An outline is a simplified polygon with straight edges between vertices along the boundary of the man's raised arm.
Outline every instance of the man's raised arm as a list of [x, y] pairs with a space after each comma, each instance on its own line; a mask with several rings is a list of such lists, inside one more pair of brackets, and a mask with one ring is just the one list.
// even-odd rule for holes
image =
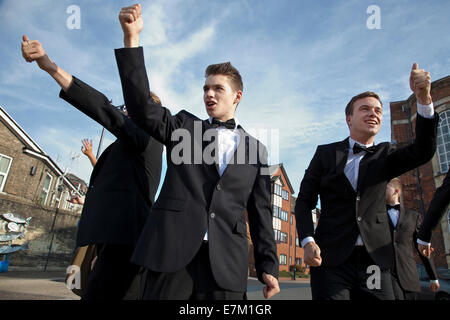
[[44, 49], [39, 41], [35, 40], [30, 40], [25, 34], [22, 39], [22, 54], [24, 58], [27, 62], [31, 62], [35, 61], [41, 69], [45, 71], [54, 78], [56, 82], [60, 85], [63, 91], [66, 92], [70, 86], [73, 80], [72, 76], [64, 70], [59, 67], [49, 58]]
[[119, 19], [124, 35], [124, 48], [114, 50], [116, 58], [122, 85], [124, 100], [129, 114], [135, 123], [149, 134], [162, 143], [166, 145], [171, 142], [171, 133], [180, 126], [184, 118], [182, 113], [172, 116], [169, 110], [156, 103], [151, 96], [150, 91], [150, 87], [145, 67], [143, 52], [143, 48], [139, 46], [139, 37], [140, 33], [143, 29], [143, 19], [141, 13], [141, 6], [138, 4], [132, 6], [122, 8], [119, 15]]

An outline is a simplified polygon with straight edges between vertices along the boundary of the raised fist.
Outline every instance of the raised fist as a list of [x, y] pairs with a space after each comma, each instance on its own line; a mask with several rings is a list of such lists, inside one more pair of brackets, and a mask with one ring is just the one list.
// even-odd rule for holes
[[133, 38], [138, 38], [140, 33], [143, 29], [143, 21], [141, 13], [141, 4], [136, 4], [128, 7], [123, 7], [119, 14], [119, 19], [122, 29], [124, 33], [124, 38], [135, 39]]
[[414, 63], [411, 70], [410, 79], [410, 87], [416, 96], [418, 102], [423, 105], [427, 105], [432, 102], [431, 93], [430, 95], [431, 89], [431, 77], [429, 72], [427, 72], [423, 69], [419, 69], [418, 64]]

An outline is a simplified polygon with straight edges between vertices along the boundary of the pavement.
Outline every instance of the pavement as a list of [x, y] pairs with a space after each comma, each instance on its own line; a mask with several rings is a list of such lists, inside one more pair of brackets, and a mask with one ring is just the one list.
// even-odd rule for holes
[[[65, 280], [65, 273], [62, 271], [50, 271], [46, 272], [38, 271], [9, 271], [0, 273], [0, 300], [79, 300], [80, 298], [74, 294], [66, 287]], [[281, 291], [279, 294], [271, 298], [271, 300], [311, 300], [311, 294], [310, 290], [309, 279], [301, 279], [293, 280], [286, 278], [280, 278], [279, 282]], [[248, 300], [265, 300], [262, 291], [264, 285], [254, 278], [249, 278], [247, 293]]]

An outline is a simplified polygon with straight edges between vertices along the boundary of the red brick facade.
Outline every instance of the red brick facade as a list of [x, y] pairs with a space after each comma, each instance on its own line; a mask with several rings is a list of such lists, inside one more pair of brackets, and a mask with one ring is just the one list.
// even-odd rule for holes
[[[440, 172], [439, 160], [436, 153], [432, 160], [418, 169], [419, 174], [417, 176], [417, 170], [410, 171], [400, 177], [403, 187], [403, 193], [402, 200], [405, 207], [423, 213], [427, 210], [437, 187], [441, 185], [446, 172]], [[413, 133], [415, 136], [415, 123], [417, 115], [417, 108], [415, 96], [411, 95], [406, 101], [390, 102], [391, 122], [391, 141], [401, 147], [411, 142], [411, 136], [410, 123], [408, 119], [408, 108], [410, 109], [411, 121]], [[450, 268], [450, 237], [448, 232], [447, 219], [447, 215], [445, 213], [442, 224], [433, 231], [432, 246], [435, 249], [433, 258], [436, 265], [440, 267]], [[450, 77], [448, 77], [432, 82], [432, 94], [435, 110], [439, 114], [450, 109]], [[420, 188], [423, 191], [421, 196]]]
[[[294, 266], [297, 257], [297, 265], [306, 266], [303, 261], [304, 253], [297, 238], [295, 214], [294, 215], [295, 202], [294, 191], [290, 183], [284, 168], [282, 164], [270, 166], [271, 180], [271, 188], [272, 192], [271, 196], [272, 214], [274, 233], [277, 245], [277, 251], [278, 259], [280, 263], [279, 267], [279, 271], [290, 271]], [[249, 275], [255, 276], [256, 272], [254, 264], [253, 247], [250, 236], [249, 230], [247, 227], [248, 237], [250, 242], [249, 253]], [[281, 215], [277, 209], [274, 213], [274, 204], [281, 209]], [[276, 184], [281, 187], [275, 187]], [[281, 196], [277, 194], [281, 192]], [[281, 207], [279, 205], [281, 201]]]

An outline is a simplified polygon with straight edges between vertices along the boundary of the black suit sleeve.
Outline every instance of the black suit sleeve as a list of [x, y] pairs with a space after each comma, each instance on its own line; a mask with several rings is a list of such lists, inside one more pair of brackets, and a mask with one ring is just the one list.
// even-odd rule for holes
[[124, 48], [115, 50], [116, 59], [121, 80], [124, 99], [129, 113], [134, 122], [139, 126], [156, 139], [166, 145], [170, 144], [172, 132], [183, 125], [185, 118], [181, 112], [173, 117], [167, 108], [162, 107], [153, 100], [150, 93], [150, 88], [145, 66], [142, 46], [137, 48]]
[[437, 279], [437, 275], [433, 261], [431, 258], [429, 259], [423, 256], [418, 249], [417, 236], [418, 231], [421, 224], [421, 215], [417, 214], [416, 228], [413, 235], [413, 244], [421, 260], [430, 279], [431, 280], [435, 280]]
[[386, 164], [388, 169], [387, 171], [388, 175], [387, 180], [390, 180], [424, 164], [430, 160], [436, 151], [436, 145], [437, 127], [439, 120], [439, 116], [436, 112], [433, 119], [424, 118], [419, 114], [417, 114], [416, 125], [416, 137], [413, 143], [403, 148], [396, 149], [388, 155]]
[[307, 237], [312, 237], [314, 234], [314, 226], [311, 212], [316, 206], [318, 199], [320, 185], [322, 173], [322, 164], [320, 156], [320, 147], [318, 147], [313, 158], [310, 163], [309, 167], [306, 169], [305, 174], [302, 180], [298, 196], [295, 207], [295, 213], [298, 236], [300, 241]]
[[262, 159], [257, 177], [247, 204], [248, 217], [251, 237], [254, 245], [255, 266], [258, 278], [263, 284], [262, 273], [265, 272], [278, 278], [278, 274], [279, 264], [277, 255], [277, 251], [272, 224], [272, 217], [270, 201], [271, 189], [270, 176], [268, 175], [267, 158], [267, 150], [259, 144], [264, 149], [262, 153]]
[[418, 234], [418, 238], [423, 241], [429, 242], [431, 241], [432, 231], [439, 223], [444, 213], [446, 208], [450, 202], [450, 170], [449, 170], [444, 180], [442, 185], [437, 189], [434, 195], [423, 221]]
[[144, 131], [139, 128], [129, 119], [112, 105], [105, 95], [73, 76], [72, 83], [66, 93], [61, 89], [59, 96], [79, 110], [101, 125], [118, 138], [126, 139], [136, 150], [141, 151], [147, 147], [150, 137]]

